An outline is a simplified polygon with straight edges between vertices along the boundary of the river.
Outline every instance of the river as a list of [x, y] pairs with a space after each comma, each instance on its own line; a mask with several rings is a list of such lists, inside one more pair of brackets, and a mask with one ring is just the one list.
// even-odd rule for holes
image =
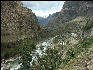
[[[36, 55], [38, 52], [39, 56], [41, 56], [44, 55], [44, 53], [47, 50], [47, 48], [51, 48], [52, 47], [53, 49], [54, 45], [52, 44], [53, 43], [53, 40], [55, 37], [50, 38], [46, 40], [37, 44], [36, 47], [38, 48], [35, 51], [33, 51], [34, 54], [32, 55], [32, 61], [31, 61], [32, 64], [33, 60], [36, 60]], [[12, 61], [8, 61], [1, 67], [1, 70], [6, 70], [6, 69], [9, 69], [9, 70], [18, 70], [18, 68], [20, 68], [20, 66], [21, 64], [19, 64], [17, 59]], [[44, 46], [43, 49], [40, 49], [40, 46]], [[56, 36], [57, 37], [57, 36]]]

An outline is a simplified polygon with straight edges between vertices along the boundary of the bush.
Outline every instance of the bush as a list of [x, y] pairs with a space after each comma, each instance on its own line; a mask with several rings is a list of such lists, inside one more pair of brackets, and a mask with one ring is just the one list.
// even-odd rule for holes
[[31, 70], [30, 62], [32, 61], [32, 57], [31, 53], [32, 55], [32, 50], [35, 49], [35, 43], [31, 40], [28, 39], [24, 40], [23, 44], [19, 45], [23, 47], [21, 48], [20, 49], [20, 54], [21, 58], [19, 59], [19, 63], [22, 63], [20, 70]]
[[[45, 53], [45, 55], [41, 56], [43, 57], [37, 56], [38, 58], [37, 62], [32, 65], [33, 68], [34, 66], [34, 70], [53, 70], [53, 69], [58, 67], [61, 62], [61, 55], [58, 54], [58, 50], [54, 49], [52, 49], [48, 48]], [[32, 70], [33, 70], [33, 69], [32, 68]]]
[[65, 59], [62, 60], [63, 64], [65, 64], [66, 65], [70, 60], [74, 58], [79, 54], [82, 52], [87, 52], [88, 48], [92, 47], [93, 41], [93, 37], [89, 37], [91, 38], [86, 38], [82, 40], [77, 44], [73, 46], [67, 51]]

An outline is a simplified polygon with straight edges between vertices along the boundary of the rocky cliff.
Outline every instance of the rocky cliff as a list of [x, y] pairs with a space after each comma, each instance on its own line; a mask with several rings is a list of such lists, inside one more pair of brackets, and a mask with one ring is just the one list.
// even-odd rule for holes
[[51, 18], [53, 19], [50, 19], [47, 25], [47, 27], [50, 27], [55, 28], [56, 26], [60, 26], [59, 25], [69, 21], [76, 18], [77, 17], [81, 17], [79, 16], [84, 17], [86, 17], [93, 16], [93, 1], [66, 1], [64, 4], [62, 10], [58, 13], [60, 14], [58, 14], [54, 17]]
[[36, 38], [37, 40], [38, 36], [38, 32], [40, 31], [40, 24], [39, 26], [38, 21], [35, 14], [29, 9], [25, 7], [23, 7], [22, 3], [19, 1], [1, 1], [1, 41], [4, 42], [9, 42], [14, 41], [19, 39], [23, 39], [27, 37], [32, 38]]

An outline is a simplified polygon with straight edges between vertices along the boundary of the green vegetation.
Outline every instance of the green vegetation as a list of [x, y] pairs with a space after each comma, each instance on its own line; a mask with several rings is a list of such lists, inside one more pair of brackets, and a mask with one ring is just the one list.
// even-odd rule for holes
[[86, 53], [88, 50], [88, 49], [92, 47], [93, 41], [93, 37], [89, 37], [91, 38], [87, 38], [83, 40], [82, 40], [77, 44], [73, 46], [72, 45], [68, 51], [67, 51], [65, 59], [62, 60], [62, 63], [65, 65], [63, 67], [67, 65], [67, 64], [70, 60], [75, 58], [82, 52], [84, 52], [86, 55]]
[[61, 41], [65, 39], [65, 36], [64, 35], [60, 35], [56, 37], [55, 38], [53, 41], [53, 43], [57, 43], [56, 44]]
[[23, 42], [23, 44], [19, 45], [23, 47], [21, 48], [20, 49], [20, 55], [18, 55], [22, 58], [19, 59], [19, 63], [22, 63], [21, 68], [18, 70], [30, 70], [31, 66], [30, 68], [30, 63], [32, 60], [32, 55], [31, 54], [33, 49], [35, 49], [35, 43], [31, 40], [27, 39]]
[[[78, 44], [71, 46], [67, 46], [70, 48], [67, 50], [66, 57], [63, 59], [62, 60], [62, 56], [64, 52], [59, 54], [58, 55], [59, 52], [65, 49], [65, 52], [67, 47], [65, 46], [58, 45], [58, 47], [54, 48], [55, 49], [49, 48], [47, 49], [45, 53], [46, 54], [41, 57], [37, 54], [37, 59], [38, 57], [37, 61], [35, 61], [33, 62], [31, 67], [27, 67], [26, 65], [28, 64], [25, 64], [30, 62], [31, 58], [32, 57], [28, 54], [24, 54], [24, 56], [21, 56], [25, 58], [22, 58], [22, 61], [25, 61], [22, 67], [26, 67], [24, 69], [30, 68], [27, 70], [31, 70], [29, 69], [34, 70], [50, 70], [57, 69], [62, 62], [64, 68], [70, 60], [75, 58], [82, 52], [86, 53], [93, 43], [93, 37], [89, 37], [91, 38], [85, 38], [87, 39], [80, 40]], [[24, 50], [22, 54], [27, 52], [29, 50]], [[28, 56], [30, 57], [25, 57]], [[30, 64], [27, 65], [29, 66]], [[43, 49], [42, 47], [41, 49]]]
[[[28, 40], [26, 40], [23, 45], [20, 45], [24, 47], [20, 48], [20, 54], [21, 58], [19, 59], [19, 63], [22, 63], [21, 68], [18, 70], [52, 70], [56, 68], [60, 65], [61, 61], [61, 54], [58, 54], [59, 52], [60, 47], [52, 49], [53, 48], [48, 48], [44, 53], [43, 51], [44, 55], [42, 57], [37, 54], [38, 55], [36, 55], [38, 59], [36, 60], [38, 61], [34, 61], [32, 64], [32, 66], [30, 66], [30, 62], [32, 61], [32, 56], [30, 54], [32, 53], [33, 49], [34, 48], [32, 48], [34, 44], [32, 43], [33, 44], [29, 44], [30, 40], [28, 43]], [[41, 50], [43, 50], [43, 47], [45, 46], [41, 46]]]
[[55, 38], [53, 41], [53, 43], [58, 43], [58, 40]]
[[18, 52], [19, 48], [22, 48], [17, 45], [19, 44], [14, 45], [16, 44], [10, 43], [2, 43], [1, 41], [1, 58], [3, 59], [7, 59], [11, 57], [15, 57], [13, 56], [19, 54], [19, 50]]
[[[93, 38], [91, 34], [91, 31], [93, 27], [93, 13], [89, 13], [92, 11], [92, 4], [93, 2], [72, 2], [74, 1], [69, 2], [69, 1], [64, 3], [63, 9], [59, 12], [52, 15], [52, 16], [49, 20], [46, 27], [45, 28], [42, 26], [38, 24], [38, 21], [36, 15], [29, 9], [23, 6], [21, 2], [13, 1], [10, 2], [8, 1], [5, 3], [3, 0], [1, 3], [1, 58], [3, 59], [7, 59], [11, 57], [19, 56], [19, 63], [21, 63], [22, 64], [20, 69], [18, 70], [53, 70], [59, 68], [60, 66], [62, 67], [61, 70], [69, 70], [69, 66], [76, 62], [73, 61], [78, 61], [77, 56], [83, 57], [81, 56], [83, 52], [83, 54], [86, 55], [90, 48], [93, 48]], [[54, 42], [50, 44], [55, 47], [51, 48], [49, 45], [46, 51], [42, 51], [42, 56], [40, 56], [37, 52], [37, 54], [35, 53], [36, 62], [34, 59], [31, 66], [30, 62], [32, 61], [32, 54], [34, 54], [34, 50], [36, 49], [36, 45], [35, 44], [41, 40], [43, 41], [43, 40], [47, 38], [57, 36], [55, 35], [59, 35], [52, 41]], [[39, 46], [40, 50], [43, 50], [45, 46]], [[66, 43], [66, 45], [64, 44], [65, 46], [62, 45], [62, 43]], [[68, 69], [64, 69], [67, 67], [68, 67]], [[72, 33], [74, 34], [72, 37]], [[86, 7], [85, 5], [86, 3]], [[87, 11], [87, 15], [86, 13]], [[76, 42], [73, 42], [74, 41]], [[73, 43], [75, 44], [72, 44]], [[77, 43], [79, 44], [76, 44]]]
[[31, 70], [35, 69], [36, 70], [52, 70], [56, 68], [60, 65], [61, 61], [60, 58], [61, 60], [61, 54], [58, 54], [59, 51], [56, 49], [50, 49], [49, 47], [45, 53], [45, 55], [41, 56], [43, 57], [38, 56], [37, 55], [38, 59], [36, 63], [38, 64], [33, 64], [32, 67], [35, 67]]
[[[17, 55], [19, 55], [20, 51], [19, 49], [23, 48], [24, 47], [23, 44], [27, 42], [25, 42], [27, 40], [25, 39], [17, 42], [3, 43], [1, 41], [1, 58], [3, 59], [7, 59], [11, 57], [13, 57]], [[31, 45], [32, 45], [31, 49], [35, 49], [35, 43], [30, 39], [28, 39], [27, 43], [29, 47]]]
[[83, 30], [86, 31], [92, 28], [93, 26], [93, 19], [91, 18], [87, 18], [87, 22], [85, 27], [83, 27]]

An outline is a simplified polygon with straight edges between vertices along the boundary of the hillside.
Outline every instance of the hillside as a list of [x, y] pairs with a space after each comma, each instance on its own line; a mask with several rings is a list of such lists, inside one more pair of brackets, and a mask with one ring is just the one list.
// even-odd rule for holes
[[9, 42], [18, 40], [26, 38], [26, 37], [33, 38], [36, 40], [38, 38], [38, 34], [40, 30], [40, 28], [41, 28], [35, 15], [31, 10], [25, 7], [23, 7], [22, 3], [19, 1], [5, 1], [7, 2], [3, 1], [1, 3], [1, 42]]
[[[63, 6], [63, 7], [59, 13], [60, 14], [58, 14], [54, 17], [52, 17], [51, 21], [50, 19], [47, 25], [48, 29], [49, 27], [52, 28], [57, 28], [55, 27], [60, 26], [60, 24], [62, 24], [76, 18], [77, 17], [81, 16], [82, 17], [86, 17], [93, 16], [93, 11], [92, 13], [93, 9], [93, 1], [66, 1]], [[81, 12], [81, 10], [82, 10], [82, 11]]]
[[39, 24], [38, 21], [38, 20], [35, 14], [29, 9], [25, 7], [23, 7], [22, 3], [19, 1], [1, 1], [1, 47], [2, 51], [1, 49], [2, 54], [1, 55], [2, 58], [8, 58], [17, 54], [18, 54], [18, 51], [20, 46], [18, 46], [20, 42], [21, 43], [27, 38], [29, 38], [31, 40], [36, 41], [40, 39], [41, 39], [40, 32], [42, 28]]
[[93, 1], [67, 1], [65, 2], [61, 11], [48, 16], [47, 18], [37, 17], [36, 16], [32, 11], [32, 10], [25, 7], [23, 7], [22, 3], [17, 1], [5, 1], [7, 2], [1, 1], [1, 53], [1, 69], [4, 70], [48, 70], [93, 70]]

